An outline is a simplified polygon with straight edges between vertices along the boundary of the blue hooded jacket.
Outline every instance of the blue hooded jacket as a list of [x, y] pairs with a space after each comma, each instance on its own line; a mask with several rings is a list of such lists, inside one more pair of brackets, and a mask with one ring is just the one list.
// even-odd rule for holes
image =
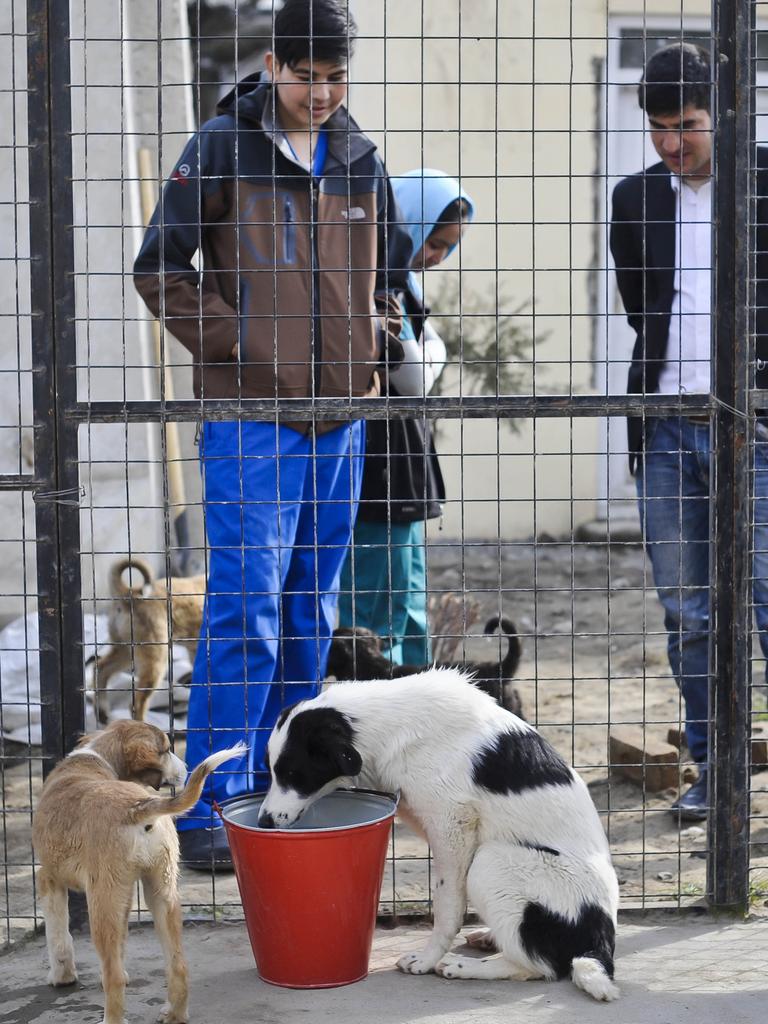
[[[468, 208], [465, 219], [468, 224], [473, 220], [475, 211], [473, 201], [462, 188], [459, 182], [442, 171], [431, 168], [419, 168], [390, 178], [393, 190], [402, 216], [401, 225], [411, 238], [414, 256], [423, 246], [425, 241], [435, 228], [442, 213], [449, 205], [458, 199], [464, 199]], [[422, 299], [421, 273], [410, 272], [409, 283], [415, 297]]]
[[[445, 498], [445, 487], [428, 420], [394, 418], [390, 420], [371, 420], [367, 422], [366, 455], [358, 516], [359, 520], [384, 524], [417, 522], [440, 516]], [[400, 212], [399, 224], [411, 238], [414, 253], [421, 249], [446, 207], [461, 197], [468, 205], [466, 220], [472, 221], [475, 205], [456, 180], [441, 171], [425, 168], [390, 178]], [[416, 342], [411, 317], [423, 321], [424, 313], [420, 273], [410, 272], [408, 293], [405, 297], [406, 312], [400, 337], [420, 350], [422, 344]], [[397, 394], [396, 380], [402, 366], [391, 373], [388, 384], [391, 394]], [[422, 387], [425, 374], [422, 363]]]

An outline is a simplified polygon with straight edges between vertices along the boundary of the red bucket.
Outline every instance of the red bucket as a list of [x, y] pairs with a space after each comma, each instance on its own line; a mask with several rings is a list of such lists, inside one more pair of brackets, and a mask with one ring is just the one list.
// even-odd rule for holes
[[293, 827], [286, 829], [258, 829], [257, 819], [265, 794], [251, 794], [229, 800], [219, 809], [226, 828], [249, 935], [260, 977], [268, 983], [291, 988], [326, 988], [353, 983], [367, 976], [391, 823], [397, 808], [396, 796], [364, 790], [336, 790], [314, 803]]

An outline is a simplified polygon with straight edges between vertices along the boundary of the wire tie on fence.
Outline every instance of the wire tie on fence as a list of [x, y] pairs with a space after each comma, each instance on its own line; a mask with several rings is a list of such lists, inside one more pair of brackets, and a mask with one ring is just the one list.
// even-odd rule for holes
[[[52, 491], [37, 491], [33, 492], [33, 500], [36, 502], [50, 502], [63, 505], [80, 507], [80, 500], [84, 498], [86, 494], [85, 485], [82, 484], [76, 487]], [[69, 496], [77, 496], [74, 500]]]
[[746, 421], [749, 417], [749, 413], [739, 410], [713, 395], [711, 397], [714, 403], [733, 414], [733, 415]]

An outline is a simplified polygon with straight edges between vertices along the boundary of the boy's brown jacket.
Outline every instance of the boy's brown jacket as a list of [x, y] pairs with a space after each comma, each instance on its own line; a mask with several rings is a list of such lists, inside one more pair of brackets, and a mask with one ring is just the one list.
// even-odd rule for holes
[[[192, 137], [166, 184], [134, 266], [135, 285], [150, 309], [192, 354], [196, 398], [285, 398], [369, 396], [378, 393], [377, 367], [388, 355], [377, 309], [395, 314], [388, 324], [388, 342], [396, 352], [400, 327], [397, 294], [405, 288], [412, 242], [400, 225], [386, 171], [373, 145], [342, 107], [327, 121], [328, 153], [321, 175], [315, 179], [296, 161], [273, 116], [274, 91], [263, 75], [247, 78], [219, 104], [220, 115], [207, 123]], [[198, 251], [202, 257], [202, 273], [191, 262]]]

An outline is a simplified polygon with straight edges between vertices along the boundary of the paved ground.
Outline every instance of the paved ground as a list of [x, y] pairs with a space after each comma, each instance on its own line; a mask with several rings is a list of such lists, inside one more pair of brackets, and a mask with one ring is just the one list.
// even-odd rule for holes
[[[768, 919], [737, 923], [689, 918], [620, 924], [617, 978], [624, 994], [618, 1004], [596, 1004], [568, 983], [452, 982], [432, 976], [406, 977], [392, 968], [397, 955], [422, 943], [425, 929], [411, 927], [377, 931], [370, 977], [358, 984], [330, 990], [298, 991], [273, 987], [259, 981], [243, 925], [190, 926], [185, 929], [185, 945], [191, 968], [191, 1017], [193, 1024], [361, 1024], [521, 1024], [535, 1018], [539, 1024], [592, 1024], [599, 1021], [620, 1024], [761, 1024], [765, 1021], [768, 992]], [[101, 1020], [102, 1000], [95, 957], [86, 936], [76, 939], [81, 981], [75, 988], [54, 990], [44, 984], [44, 943], [39, 937], [0, 958], [0, 1023], [9, 1024], [96, 1024]], [[128, 989], [128, 1024], [154, 1020], [163, 1002], [163, 976], [156, 939], [148, 928], [130, 932], [127, 963], [133, 980]]]

